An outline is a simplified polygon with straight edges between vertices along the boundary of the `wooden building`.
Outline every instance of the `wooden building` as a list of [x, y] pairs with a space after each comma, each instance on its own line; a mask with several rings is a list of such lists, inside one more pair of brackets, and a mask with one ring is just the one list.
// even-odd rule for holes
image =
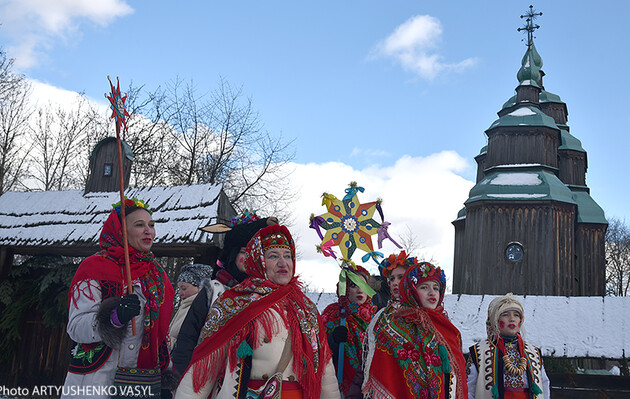
[[[85, 190], [34, 192], [7, 192], [0, 196], [0, 285], [7, 280], [17, 258], [36, 257], [79, 259], [92, 255], [99, 250], [98, 239], [102, 227], [112, 208], [112, 204], [119, 202], [116, 141], [109, 138], [98, 143], [90, 159], [90, 176]], [[197, 185], [164, 187], [126, 188], [125, 195], [130, 198], [138, 198], [147, 201], [156, 225], [156, 237], [152, 250], [166, 269], [171, 279], [176, 278], [178, 271], [174, 258], [191, 258], [195, 263], [215, 264], [223, 238], [198, 230], [207, 224], [217, 222], [229, 223], [235, 212], [220, 185], [201, 184]], [[63, 324], [53, 328], [44, 323], [42, 310], [36, 307], [24, 309], [19, 331], [20, 337], [11, 359], [0, 363], [0, 386], [62, 385], [69, 359], [70, 341]], [[129, 172], [133, 155], [128, 146], [123, 144], [125, 188], [128, 184]], [[42, 277], [56, 265], [52, 262], [36, 272]], [[59, 295], [62, 302], [67, 300], [67, 285]], [[63, 322], [67, 321], [67, 313]]]
[[529, 22], [528, 33], [528, 46], [517, 75], [519, 83], [515, 95], [506, 102], [498, 113], [499, 117], [485, 132], [489, 140], [475, 159], [478, 165], [476, 182], [455, 221], [455, 244], [453, 274], [453, 292], [463, 294], [504, 294], [509, 291], [517, 294], [557, 296], [601, 296], [605, 294], [605, 254], [604, 241], [607, 224], [603, 211], [593, 199], [586, 184], [587, 154], [578, 139], [571, 134], [567, 121], [567, 107], [559, 96], [545, 90], [543, 83], [542, 59], [534, 46], [532, 33], [533, 28]]

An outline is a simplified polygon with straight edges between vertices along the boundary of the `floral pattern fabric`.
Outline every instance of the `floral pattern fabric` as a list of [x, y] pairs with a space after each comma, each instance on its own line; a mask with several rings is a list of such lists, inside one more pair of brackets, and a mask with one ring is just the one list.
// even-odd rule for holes
[[345, 319], [345, 325], [348, 330], [348, 339], [344, 346], [344, 355], [343, 378], [341, 386], [343, 392], [347, 393], [356, 372], [361, 366], [362, 362], [362, 345], [367, 327], [376, 311], [376, 307], [369, 298], [361, 305], [349, 301], [346, 296], [341, 296], [337, 303], [332, 303], [323, 311], [322, 316], [327, 335], [332, 335], [335, 328], [341, 326], [342, 322], [342, 318]]

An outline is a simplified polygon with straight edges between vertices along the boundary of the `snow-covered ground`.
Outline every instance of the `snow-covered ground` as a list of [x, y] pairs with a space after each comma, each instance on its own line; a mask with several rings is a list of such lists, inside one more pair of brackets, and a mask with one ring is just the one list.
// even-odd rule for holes
[[[565, 357], [603, 357], [613, 359], [619, 359], [630, 352], [630, 316], [630, 297], [568, 297], [546, 296], [516, 296], [522, 303], [525, 311], [524, 324], [524, 339], [541, 348], [544, 356]], [[497, 295], [447, 295], [443, 304], [452, 322], [461, 331], [464, 351], [466, 354], [470, 346], [486, 338], [485, 324], [487, 317], [488, 304]], [[307, 293], [321, 311], [329, 304], [337, 300], [336, 295], [332, 293]]]

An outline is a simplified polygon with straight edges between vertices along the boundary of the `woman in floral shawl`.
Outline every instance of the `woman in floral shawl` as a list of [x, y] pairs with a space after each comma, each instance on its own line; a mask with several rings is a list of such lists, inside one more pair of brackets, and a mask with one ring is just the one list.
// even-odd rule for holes
[[343, 268], [340, 277], [340, 281], [337, 286], [338, 301], [327, 306], [322, 315], [328, 337], [328, 341], [333, 353], [333, 360], [339, 377], [339, 349], [343, 342], [343, 349], [342, 380], [339, 385], [345, 398], [354, 397], [361, 397], [360, 387], [362, 382], [362, 377], [353, 384], [356, 373], [362, 366], [362, 344], [366, 329], [376, 310], [376, 306], [372, 302], [370, 296], [374, 291], [368, 284], [371, 275], [363, 266], [351, 264]]
[[[126, 226], [133, 293], [127, 295], [125, 279], [125, 261], [120, 204], [116, 204], [105, 222], [99, 238], [100, 252], [85, 259], [78, 268], [69, 290], [69, 319], [67, 331], [71, 339], [77, 343], [73, 350], [62, 398], [75, 397], [109, 397], [115, 377], [125, 375], [130, 384], [138, 383], [137, 387], [150, 385], [154, 394], [159, 394], [160, 377], [169, 363], [168, 346], [168, 330], [173, 304], [174, 290], [163, 268], [158, 264], [150, 251], [155, 235], [154, 221], [145, 203], [136, 199], [125, 199]], [[136, 335], [132, 334], [132, 323], [135, 319]]]
[[397, 309], [390, 304], [373, 323], [373, 329], [368, 329], [364, 385], [363, 392], [371, 398], [386, 398], [390, 399], [417, 398], [427, 399], [442, 398], [467, 399], [465, 363], [461, 350], [461, 336], [458, 330], [447, 318], [442, 305], [446, 282], [444, 272], [438, 267], [426, 262], [418, 263], [415, 258], [411, 258], [412, 264], [405, 273], [400, 284], [400, 304]]
[[339, 398], [330, 351], [326, 343], [326, 335], [316, 307], [301, 291], [301, 284], [295, 274], [295, 245], [286, 226], [274, 225], [259, 230], [246, 246], [246, 268], [249, 278], [221, 295], [211, 307], [200, 337], [200, 343], [194, 351], [190, 366], [184, 375], [177, 390], [176, 398], [245, 398], [249, 391], [263, 391], [270, 398], [304, 398], [308, 399], [325, 398]]

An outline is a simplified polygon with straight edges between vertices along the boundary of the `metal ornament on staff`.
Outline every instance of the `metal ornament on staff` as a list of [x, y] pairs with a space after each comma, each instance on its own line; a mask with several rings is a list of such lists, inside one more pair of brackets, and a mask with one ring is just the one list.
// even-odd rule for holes
[[[131, 279], [131, 275], [127, 235], [125, 201], [122, 156], [122, 144], [120, 134], [121, 126], [124, 126], [125, 132], [127, 129], [126, 118], [130, 116], [125, 107], [125, 103], [127, 96], [122, 97], [121, 95], [118, 77], [116, 79], [118, 83], [115, 88], [109, 76], [107, 77], [110, 84], [111, 92], [111, 96], [105, 95], [110, 102], [110, 106], [113, 112], [111, 118], [115, 119], [118, 157], [119, 183], [121, 209], [120, 213], [122, 228], [123, 241], [125, 264], [125, 275], [127, 286], [127, 290], [128, 294], [133, 294], [133, 289]], [[131, 321], [133, 335], [137, 334], [136, 333], [135, 316]]]

